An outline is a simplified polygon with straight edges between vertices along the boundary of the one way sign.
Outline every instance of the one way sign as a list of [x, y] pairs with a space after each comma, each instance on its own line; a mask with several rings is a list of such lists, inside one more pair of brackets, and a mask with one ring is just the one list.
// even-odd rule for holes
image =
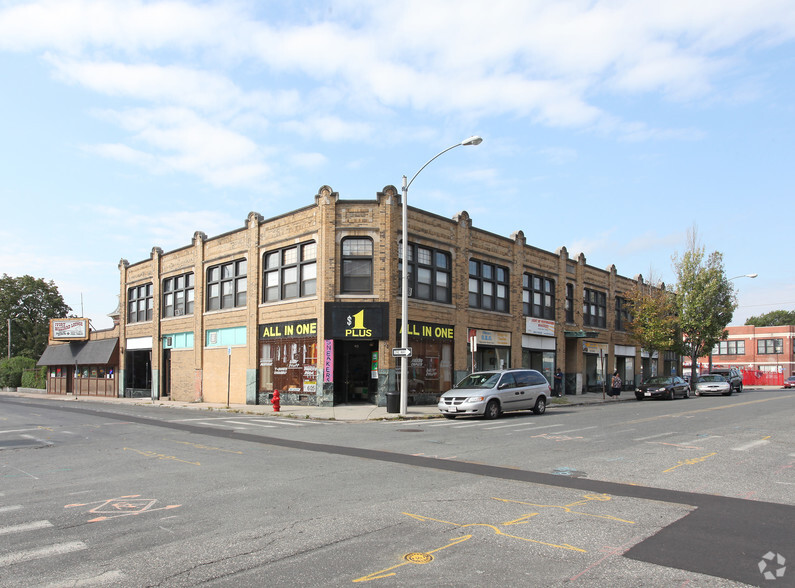
[[408, 347], [404, 348], [392, 348], [392, 357], [402, 357], [407, 358], [412, 357], [412, 348]]

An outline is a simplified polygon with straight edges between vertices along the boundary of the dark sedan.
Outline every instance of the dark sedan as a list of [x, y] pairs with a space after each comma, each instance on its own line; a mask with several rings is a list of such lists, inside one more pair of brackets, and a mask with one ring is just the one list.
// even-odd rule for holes
[[662, 398], [672, 400], [676, 397], [689, 398], [690, 394], [690, 386], [685, 380], [677, 376], [670, 377], [656, 376], [648, 379], [635, 390], [636, 399], [640, 401], [649, 398]]

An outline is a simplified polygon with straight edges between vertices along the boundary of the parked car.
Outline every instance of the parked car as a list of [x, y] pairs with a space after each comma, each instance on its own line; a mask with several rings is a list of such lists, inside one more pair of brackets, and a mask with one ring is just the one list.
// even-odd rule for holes
[[733, 367], [729, 368], [714, 367], [710, 370], [710, 374], [716, 374], [724, 376], [729, 383], [733, 391], [738, 393], [743, 391], [743, 376], [741, 371], [737, 368]]
[[790, 388], [795, 387], [795, 375], [788, 377], [784, 382], [783, 386], [785, 387], [783, 388]]
[[488, 419], [498, 418], [502, 412], [530, 409], [537, 414], [543, 414], [546, 409], [546, 402], [551, 393], [551, 389], [547, 380], [539, 371], [528, 369], [513, 369], [476, 372], [468, 375], [451, 389], [439, 397], [438, 408], [446, 418], [469, 415], [481, 415]]
[[635, 394], [638, 401], [648, 398], [662, 398], [672, 400], [676, 397], [689, 398], [690, 394], [690, 385], [680, 377], [676, 376], [656, 376], [648, 379], [635, 389]]
[[731, 395], [733, 392], [731, 385], [725, 377], [719, 374], [708, 374], [697, 377], [694, 384], [693, 391], [696, 396], [714, 394]]

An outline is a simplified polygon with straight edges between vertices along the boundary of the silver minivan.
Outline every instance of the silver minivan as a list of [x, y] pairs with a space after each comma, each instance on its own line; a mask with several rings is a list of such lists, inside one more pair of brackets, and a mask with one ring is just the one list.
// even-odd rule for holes
[[532, 409], [535, 414], [545, 413], [547, 399], [551, 391], [548, 381], [540, 372], [530, 369], [511, 369], [477, 372], [471, 373], [439, 398], [438, 407], [445, 418], [453, 418], [460, 415], [481, 415], [488, 419], [498, 418], [502, 412]]

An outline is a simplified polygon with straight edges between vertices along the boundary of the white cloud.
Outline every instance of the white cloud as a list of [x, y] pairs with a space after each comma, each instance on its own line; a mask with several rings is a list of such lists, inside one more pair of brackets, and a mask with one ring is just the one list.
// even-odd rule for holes
[[280, 127], [308, 138], [317, 137], [328, 142], [333, 142], [349, 140], [367, 140], [372, 132], [371, 126], [366, 123], [346, 121], [336, 116], [317, 116], [284, 122]]
[[[95, 152], [157, 171], [166, 168], [196, 175], [214, 186], [255, 185], [267, 178], [287, 137], [255, 134], [275, 129], [307, 139], [372, 142], [387, 132], [399, 140], [407, 136], [396, 123], [407, 109], [442, 121], [508, 116], [546, 126], [589, 130], [633, 141], [700, 139], [700, 129], [660, 128], [645, 120], [627, 120], [611, 110], [604, 98], [655, 93], [676, 101], [703, 98], [734, 100], [735, 93], [714, 91], [743, 60], [743, 53], [795, 39], [795, 5], [789, 0], [669, 0], [664, 3], [562, 0], [558, 1], [454, 0], [428, 3], [424, 0], [336, 2], [332, 12], [268, 4], [263, 5], [217, 2], [118, 0], [42, 0], [4, 4], [0, 10], [0, 50], [43, 53], [58, 79], [111, 98], [116, 120], [131, 136], [94, 147]], [[261, 141], [269, 141], [268, 150], [257, 147]]]
[[123, 127], [132, 133], [135, 141], [149, 148], [151, 155], [148, 157], [140, 151], [129, 147], [117, 146], [110, 148], [106, 146], [94, 148], [95, 152], [116, 158], [125, 157], [131, 162], [145, 165], [151, 168], [162, 165], [174, 170], [193, 174], [216, 186], [257, 185], [270, 175], [270, 168], [265, 160], [268, 151], [259, 147], [254, 141], [217, 123], [201, 118], [191, 111], [178, 108], [159, 108], [155, 109], [134, 109], [122, 112], [106, 111], [103, 115], [116, 121]]

